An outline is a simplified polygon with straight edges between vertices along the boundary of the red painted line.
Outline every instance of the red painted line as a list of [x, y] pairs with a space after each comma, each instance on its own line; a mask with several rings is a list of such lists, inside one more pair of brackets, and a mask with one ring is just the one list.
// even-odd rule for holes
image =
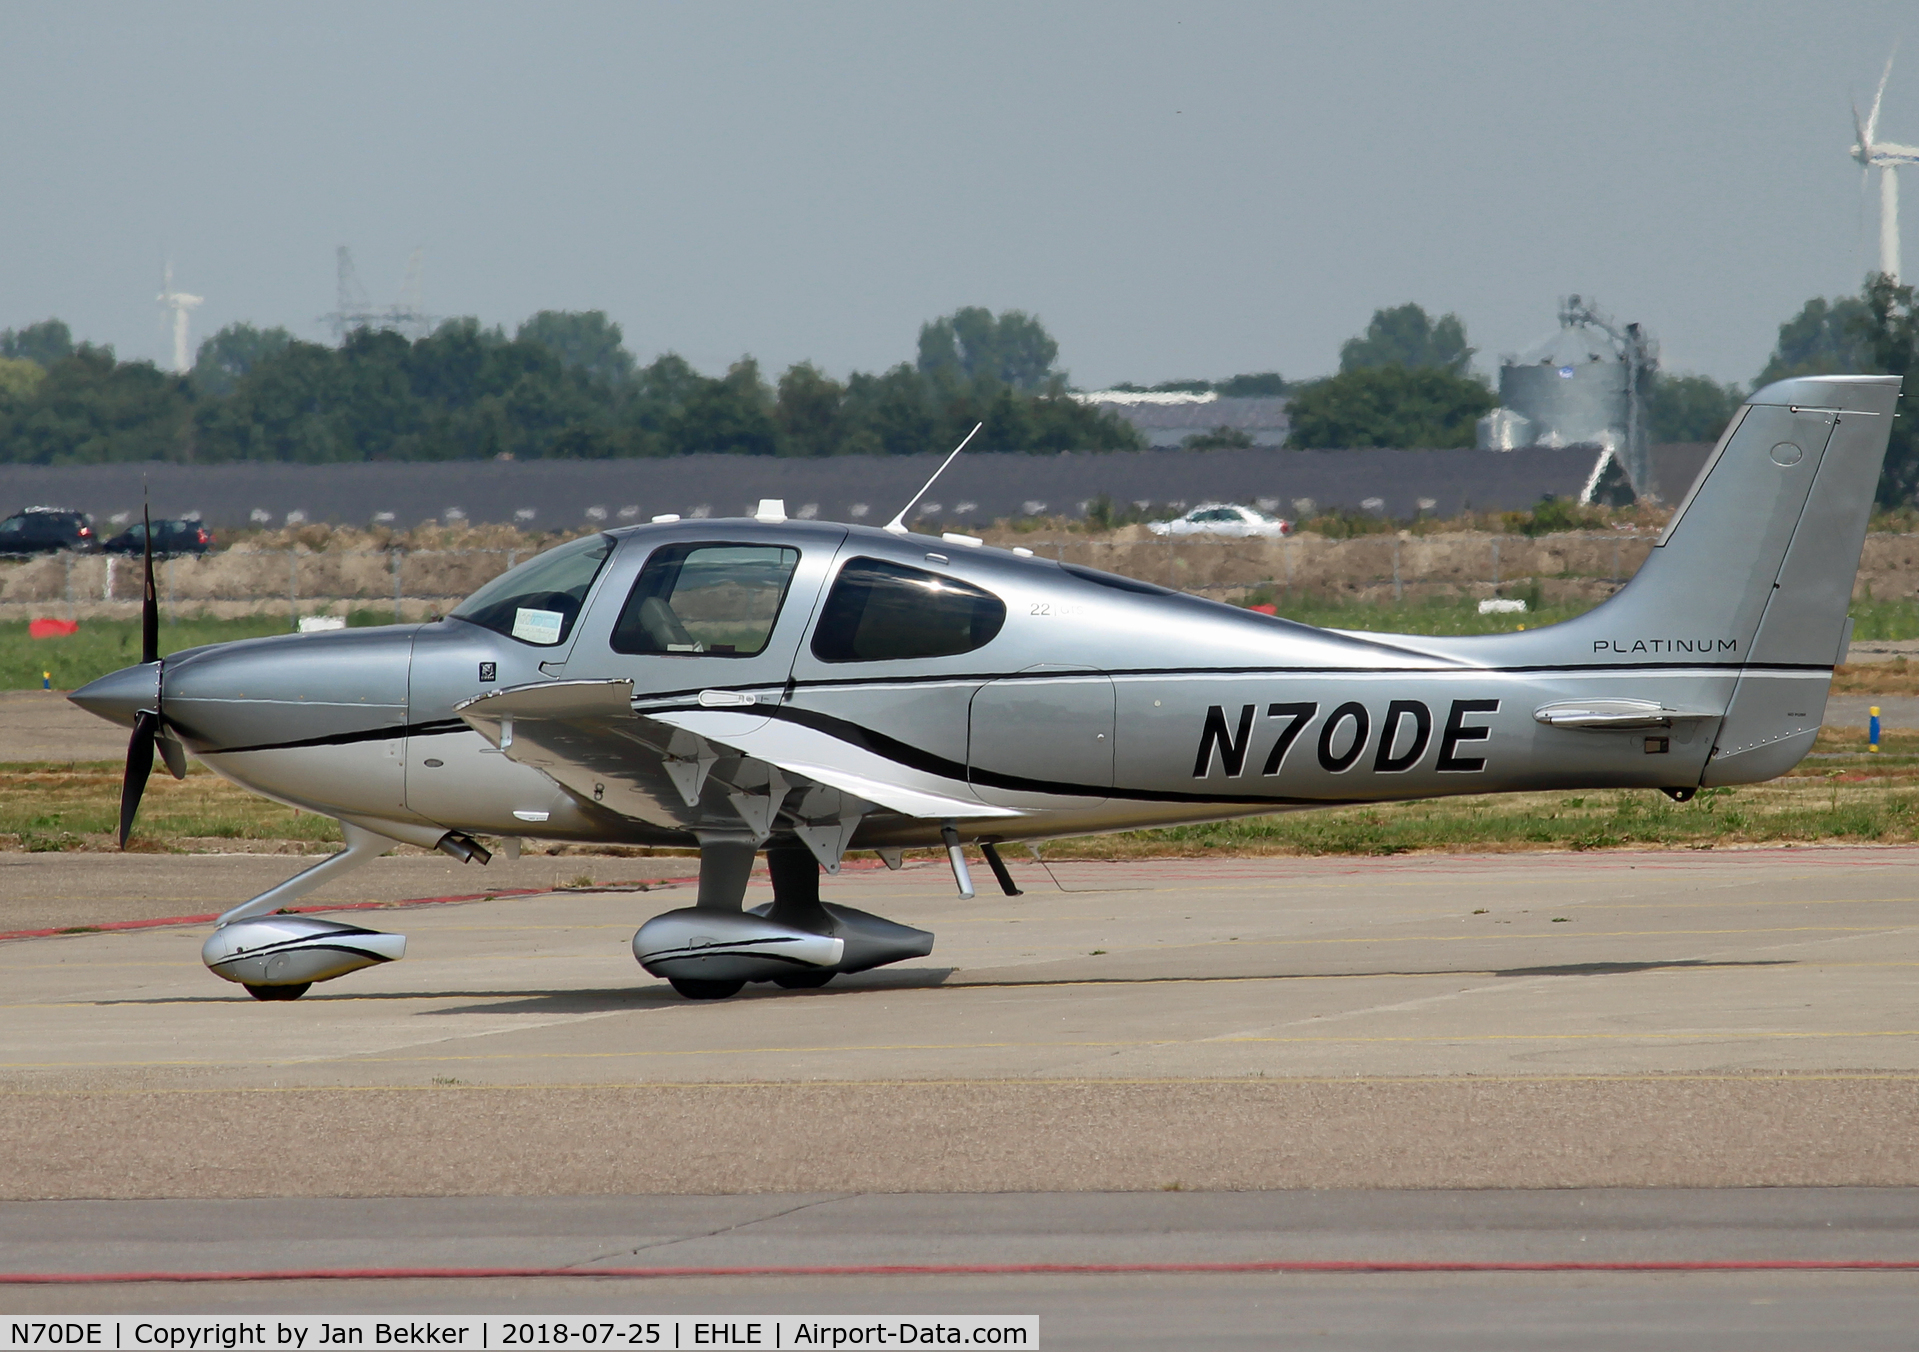
[[653, 1267], [499, 1267], [335, 1268], [213, 1271], [151, 1271], [84, 1273], [0, 1273], [0, 1285], [50, 1285], [301, 1281], [320, 1280], [462, 1280], [516, 1278], [601, 1278], [646, 1279], [808, 1276], [817, 1277], [896, 1277], [966, 1275], [1308, 1274], [1425, 1273], [1635, 1273], [1793, 1271], [1872, 1271], [1919, 1272], [1919, 1260], [1755, 1260], [1503, 1262], [1360, 1260], [1290, 1260], [1232, 1263], [803, 1265]]
[[[383, 902], [342, 903], [287, 907], [282, 910], [298, 914], [354, 911], [374, 909], [401, 909], [432, 905], [468, 902], [503, 897], [541, 895], [550, 889], [527, 889], [521, 888], [489, 892]], [[80, 933], [124, 931], [212, 923], [220, 913], [208, 914], [101, 923], [86, 926], [23, 930], [0, 932], [0, 941], [41, 937], [69, 936]]]

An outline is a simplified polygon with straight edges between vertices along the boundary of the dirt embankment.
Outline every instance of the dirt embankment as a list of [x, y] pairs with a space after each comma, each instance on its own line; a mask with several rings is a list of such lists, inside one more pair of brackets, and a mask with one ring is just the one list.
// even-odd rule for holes
[[1277, 593], [1366, 601], [1427, 597], [1485, 597], [1538, 581], [1543, 601], [1597, 600], [1613, 592], [1643, 564], [1655, 537], [1651, 532], [1596, 532], [1536, 537], [1476, 531], [1366, 535], [1342, 540], [1304, 533], [1279, 540], [1170, 539], [1151, 535], [1143, 526], [1128, 526], [1104, 535], [1068, 533], [1019, 535], [1009, 532], [991, 537], [993, 543], [1025, 546], [1044, 556], [1119, 573], [1187, 591], [1224, 596], [1256, 586], [1269, 586]]
[[[1643, 564], [1657, 537], [1649, 530], [1596, 531], [1530, 537], [1486, 531], [1381, 534], [1339, 539], [1304, 532], [1282, 540], [1166, 539], [1129, 525], [1107, 533], [992, 531], [989, 542], [1202, 594], [1229, 597], [1263, 586], [1276, 593], [1373, 602], [1434, 597], [1483, 597], [1536, 586], [1544, 603], [1592, 602], [1611, 594]], [[310, 527], [258, 535], [210, 556], [162, 561], [155, 582], [168, 613], [226, 616], [375, 610], [413, 620], [446, 608], [506, 569], [562, 539], [498, 527], [434, 528], [401, 534]], [[86, 618], [133, 615], [139, 603], [138, 559], [61, 555], [0, 563], [0, 621], [50, 614]], [[1919, 596], [1919, 534], [1869, 535], [1854, 593], [1858, 599], [1892, 600]]]
[[[1106, 534], [989, 532], [989, 543], [1030, 548], [1036, 553], [1190, 591], [1216, 595], [1267, 584], [1276, 591], [1373, 602], [1420, 597], [1484, 597], [1537, 583], [1545, 603], [1602, 600], [1634, 575], [1653, 549], [1658, 533], [1650, 530], [1581, 532], [1532, 536], [1483, 531], [1382, 534], [1339, 539], [1304, 532], [1282, 540], [1171, 540], [1153, 535], [1142, 526], [1129, 526]], [[1875, 533], [1867, 537], [1854, 590], [1855, 599], [1898, 600], [1919, 596], [1919, 534]]]

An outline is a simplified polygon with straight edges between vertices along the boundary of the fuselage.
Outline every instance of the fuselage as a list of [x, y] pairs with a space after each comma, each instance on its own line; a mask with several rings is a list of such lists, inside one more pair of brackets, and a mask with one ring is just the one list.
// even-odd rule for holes
[[[407, 838], [441, 832], [635, 844], [693, 844], [696, 822], [661, 793], [609, 797], [516, 760], [460, 716], [477, 696], [544, 683], [631, 680], [633, 710], [695, 725], [708, 709], [736, 730], [765, 719], [840, 745], [997, 815], [959, 826], [974, 838], [1023, 839], [1151, 826], [1305, 807], [1494, 791], [1699, 785], [1746, 658], [1737, 638], [1710, 626], [1686, 633], [1615, 632], [1605, 606], [1565, 625], [1504, 635], [1440, 638], [1326, 631], [1048, 560], [960, 542], [824, 523], [718, 519], [611, 530], [572, 566], [578, 592], [514, 596], [515, 570], [440, 622], [252, 640], [176, 654], [162, 665], [159, 697], [168, 726], [211, 769], [258, 794]], [[1822, 712], [1831, 664], [1771, 672], [1798, 756]], [[1624, 700], [1689, 716], [1639, 725], [1555, 727], [1541, 709]], [[940, 822], [878, 810], [860, 820], [853, 848], [935, 843]], [[635, 742], [633, 758], [660, 761], [660, 749]], [[105, 693], [80, 703], [118, 717]], [[1749, 777], [1779, 773], [1776, 755]]]

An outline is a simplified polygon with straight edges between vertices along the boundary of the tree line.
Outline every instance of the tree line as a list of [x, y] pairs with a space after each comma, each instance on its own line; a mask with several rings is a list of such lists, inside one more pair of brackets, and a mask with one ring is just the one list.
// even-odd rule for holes
[[450, 320], [417, 340], [389, 330], [356, 330], [338, 348], [299, 340], [284, 329], [231, 324], [201, 344], [193, 371], [178, 377], [143, 361], [119, 362], [110, 347], [76, 342], [58, 319], [0, 333], [0, 461], [53, 464], [160, 460], [211, 463], [250, 460], [325, 463], [369, 460], [606, 459], [712, 452], [763, 455], [910, 454], [951, 447], [978, 421], [985, 424], [976, 446], [1017, 452], [1128, 450], [1145, 445], [1128, 423], [1070, 397], [1054, 340], [1033, 316], [970, 307], [922, 326], [916, 362], [838, 380], [803, 362], [770, 380], [750, 356], [712, 377], [671, 353], [641, 367], [624, 347], [622, 330], [601, 312], [540, 312], [508, 334], [470, 318]]
[[[57, 318], [0, 333], [0, 462], [62, 464], [161, 460], [200, 462], [627, 458], [711, 452], [763, 455], [912, 454], [951, 446], [981, 421], [980, 449], [1030, 452], [1143, 450], [1141, 435], [1115, 415], [1072, 398], [1054, 340], [1035, 316], [967, 307], [921, 326], [915, 361], [839, 380], [802, 361], [771, 380], [749, 356], [711, 377], [671, 352], [642, 367], [624, 347], [622, 329], [602, 312], [541, 311], [508, 333], [467, 318], [447, 321], [423, 338], [363, 328], [336, 348], [300, 340], [283, 329], [231, 324], [201, 344], [192, 372], [180, 377], [74, 338]], [[1497, 403], [1489, 383], [1469, 372], [1474, 354], [1463, 321], [1409, 304], [1375, 311], [1366, 331], [1342, 345], [1339, 373], [1319, 380], [1287, 381], [1276, 371], [1121, 388], [1287, 398], [1295, 448], [1471, 446], [1475, 422]], [[1874, 275], [1856, 296], [1811, 299], [1785, 324], [1754, 388], [1794, 374], [1919, 372], [1913, 289]], [[1747, 391], [1701, 375], [1657, 373], [1647, 405], [1653, 441], [1714, 440]], [[1919, 496], [1919, 458], [1908, 418], [1896, 419], [1880, 500], [1907, 504]], [[1246, 444], [1246, 435], [1229, 428], [1190, 439], [1197, 446]]]

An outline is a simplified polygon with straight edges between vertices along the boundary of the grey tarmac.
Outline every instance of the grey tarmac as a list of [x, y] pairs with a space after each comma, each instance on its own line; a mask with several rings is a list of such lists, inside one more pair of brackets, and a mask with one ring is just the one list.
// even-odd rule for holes
[[[0, 1268], [14, 1272], [348, 1265], [1241, 1261], [1374, 1257], [1460, 1260], [1919, 1259], [1918, 849], [1874, 848], [1055, 864], [1012, 863], [1027, 895], [959, 901], [941, 868], [848, 869], [824, 895], [936, 931], [931, 958], [805, 991], [693, 1004], [637, 969], [626, 947], [636, 925], [680, 897], [637, 890], [657, 860], [592, 860], [626, 887], [342, 913], [410, 936], [409, 957], [282, 1004], [256, 1004], [200, 967], [201, 924], [0, 943], [0, 1196]], [[1908, 1347], [1919, 1320], [1919, 1277], [1892, 1273], [971, 1275], [0, 1286], [4, 1312], [136, 1311], [1037, 1313], [1047, 1346], [1390, 1347], [1806, 1347], [1843, 1329], [1847, 1347]], [[62, 897], [155, 912], [229, 879], [220, 858], [0, 857], [0, 926]], [[343, 884], [335, 900], [395, 900], [417, 860], [387, 859]]]
[[[1053, 866], [1064, 891], [1029, 861], [1014, 864], [1027, 895], [959, 901], [943, 868], [851, 869], [826, 882], [825, 896], [935, 931], [934, 955], [799, 993], [758, 986], [728, 1002], [688, 1002], [635, 966], [627, 942], [639, 923], [684, 895], [622, 888], [345, 913], [410, 937], [406, 960], [324, 984], [298, 1002], [263, 1006], [201, 968], [203, 925], [66, 936], [0, 944], [0, 1195], [14, 1198], [1333, 1188], [1919, 1185], [1918, 849], [1870, 847], [1655, 853], [1174, 861]], [[172, 856], [151, 884], [181, 896], [202, 861]], [[74, 874], [118, 862], [62, 855]]]
[[64, 691], [18, 690], [0, 692], [0, 762], [69, 762], [125, 759], [127, 733], [69, 703]]
[[[324, 857], [273, 853], [170, 854], [164, 853], [0, 852], [0, 936], [35, 930], [64, 930], [216, 914], [275, 885]], [[512, 892], [574, 894], [576, 884], [632, 890], [692, 886], [698, 870], [697, 858], [524, 854], [517, 862], [500, 853], [484, 868], [406, 845], [301, 898], [298, 905], [389, 905]], [[366, 921], [377, 929], [384, 921]]]
[[1909, 730], [1919, 726], [1919, 697], [1907, 695], [1847, 695], [1831, 696], [1828, 700], [1824, 720], [1825, 726], [1865, 729], [1873, 707], [1879, 707], [1882, 729]]
[[361, 1280], [0, 1286], [0, 1312], [17, 1318], [40, 1314], [409, 1315], [1037, 1314], [1042, 1346], [1059, 1348], [1282, 1347], [1299, 1343], [1335, 1348], [1809, 1348], [1908, 1348], [1919, 1313], [1919, 1279], [1905, 1272], [1143, 1273], [592, 1277], [597, 1269], [649, 1267], [1242, 1263], [1297, 1260], [1448, 1263], [1910, 1260], [1919, 1247], [1919, 1191], [1907, 1189], [1637, 1190], [916, 1195], [368, 1199], [24, 1203], [0, 1204], [0, 1250], [7, 1272], [218, 1271], [398, 1266], [545, 1266], [577, 1275], [479, 1280]]

